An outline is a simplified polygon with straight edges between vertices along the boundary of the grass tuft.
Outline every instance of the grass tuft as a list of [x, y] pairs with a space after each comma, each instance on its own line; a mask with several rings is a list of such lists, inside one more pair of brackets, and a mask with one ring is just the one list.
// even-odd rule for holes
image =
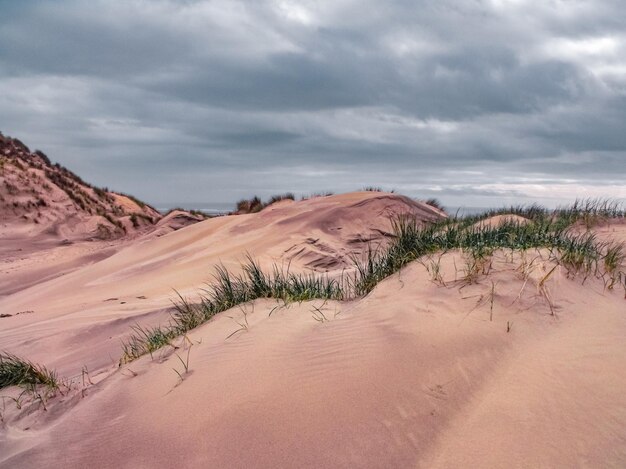
[[230, 273], [224, 266], [216, 266], [213, 285], [203, 291], [198, 302], [191, 302], [177, 293], [178, 298], [174, 302], [174, 312], [168, 325], [151, 328], [133, 327], [133, 333], [123, 344], [123, 355], [119, 364], [127, 363], [143, 355], [152, 353], [165, 345], [171, 345], [172, 340], [206, 322], [219, 313], [239, 305], [262, 298], [274, 298], [286, 303], [307, 301], [314, 299], [330, 299], [338, 300], [346, 298], [344, 286], [341, 282], [326, 276], [320, 276], [313, 274], [296, 274], [275, 267], [271, 273], [265, 273], [251, 256], [247, 256], [247, 260], [242, 266], [242, 273], [237, 275]]
[[11, 386], [30, 387], [42, 385], [52, 390], [58, 389], [60, 384], [56, 373], [42, 366], [8, 353], [0, 353], [0, 389]]
[[[468, 281], [474, 281], [476, 273], [488, 271], [488, 260], [494, 250], [503, 249], [521, 252], [535, 248], [548, 248], [571, 273], [597, 274], [602, 270], [615, 277], [624, 260], [624, 246], [598, 242], [592, 232], [577, 233], [570, 227], [580, 220], [606, 220], [625, 216], [620, 204], [607, 201], [577, 201], [572, 207], [550, 212], [536, 205], [487, 212], [479, 216], [446, 219], [432, 224], [422, 229], [415, 218], [404, 216], [393, 219], [393, 237], [391, 243], [384, 249], [369, 250], [357, 265], [352, 281], [353, 291], [358, 297], [369, 293], [380, 281], [398, 271], [409, 263], [426, 255], [456, 249], [460, 249], [468, 254]], [[508, 220], [496, 226], [478, 223], [494, 215], [516, 213], [530, 219], [531, 223], [521, 223], [515, 220]]]
[[264, 203], [257, 195], [249, 199], [243, 199], [237, 202], [235, 214], [246, 214], [259, 212], [275, 203], [286, 200], [295, 200], [295, 195], [290, 192], [287, 193], [274, 195]]

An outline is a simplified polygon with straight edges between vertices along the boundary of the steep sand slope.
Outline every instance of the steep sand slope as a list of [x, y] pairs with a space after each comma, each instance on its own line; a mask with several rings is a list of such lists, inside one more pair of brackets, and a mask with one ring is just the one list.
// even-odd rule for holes
[[[120, 339], [127, 334], [131, 325], [158, 322], [166, 318], [175, 289], [186, 295], [193, 294], [210, 279], [216, 265], [222, 263], [229, 269], [236, 270], [249, 252], [267, 268], [276, 263], [294, 271], [306, 269], [338, 272], [351, 265], [351, 256], [358, 255], [367, 243], [383, 243], [390, 228], [389, 216], [410, 212], [425, 221], [438, 218], [442, 215], [428, 206], [397, 195], [371, 192], [360, 192], [291, 203], [283, 202], [255, 214], [214, 218], [159, 237], [152, 233], [108, 258], [54, 279], [0, 298], [0, 311], [14, 316], [1, 319], [0, 340], [3, 348], [58, 368], [60, 372], [74, 375], [86, 364], [92, 370], [109, 365], [119, 357]], [[50, 356], [50, 350], [65, 352]], [[29, 314], [16, 314], [25, 311], [33, 311]]]
[[89, 185], [74, 173], [58, 164], [52, 164], [46, 155], [39, 151], [33, 152], [19, 140], [3, 136], [0, 132], [0, 297], [50, 279], [109, 256], [138, 237], [151, 233], [158, 236], [205, 219], [201, 214], [177, 211], [164, 217], [152, 207], [132, 197]]
[[[540, 258], [525, 269], [521, 258], [510, 259], [509, 253], [497, 253], [490, 274], [469, 285], [462, 281], [464, 260], [459, 253], [448, 253], [440, 259], [445, 285], [434, 283], [425, 267], [433, 266], [427, 258], [383, 282], [367, 298], [349, 303], [313, 302], [276, 309], [276, 302], [262, 301], [223, 313], [178, 342], [179, 350], [167, 349], [127, 365], [88, 390], [86, 397], [67, 398], [47, 412], [39, 411], [12, 421], [0, 435], [0, 467], [207, 467], [624, 467], [626, 463], [626, 374], [622, 373], [626, 357], [626, 316], [622, 291], [606, 292], [599, 280], [568, 279], [564, 268], [558, 267], [546, 281], [556, 315], [552, 315], [545, 296], [539, 293], [538, 284], [554, 266]], [[228, 338], [242, 323], [245, 310], [249, 327]], [[184, 362], [189, 352], [189, 373], [185, 373], [179, 355]], [[614, 231], [623, 240], [626, 229]], [[526, 260], [542, 255], [532, 251]], [[321, 312], [327, 320], [315, 321]]]
[[35, 245], [52, 245], [62, 240], [113, 239], [148, 229], [162, 217], [154, 208], [134, 198], [92, 186], [71, 171], [57, 164], [52, 164], [46, 155], [39, 151], [33, 152], [19, 140], [3, 136], [0, 132], [0, 239], [4, 244], [29, 238], [31, 248]]

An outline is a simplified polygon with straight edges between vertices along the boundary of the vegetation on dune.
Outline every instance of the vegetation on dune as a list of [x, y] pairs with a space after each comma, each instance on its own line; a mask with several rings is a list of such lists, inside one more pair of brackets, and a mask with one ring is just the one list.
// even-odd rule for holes
[[98, 198], [106, 202], [113, 203], [115, 202], [115, 198], [109, 193], [108, 188], [105, 188], [93, 187], [94, 192]]
[[363, 188], [362, 191], [369, 192], [382, 192], [395, 193], [395, 190], [393, 189], [388, 191], [378, 186], [367, 186]]
[[236, 212], [241, 214], [254, 213], [261, 211], [264, 207], [264, 204], [258, 196], [255, 196], [250, 199], [243, 199], [237, 202], [236, 207]]
[[102, 216], [110, 223], [115, 227], [123, 232], [127, 232], [125, 227], [120, 220], [117, 219], [107, 213], [103, 213]]
[[193, 209], [188, 212], [193, 216], [200, 217], [205, 219], [210, 218], [212, 218], [216, 215], [212, 215], [201, 210]]
[[130, 220], [134, 228], [139, 228], [141, 225], [140, 220], [144, 220], [147, 223], [151, 225], [155, 223], [156, 221], [154, 218], [149, 216], [142, 213], [132, 213], [130, 216]]
[[[156, 213], [158, 213], [158, 212], [154, 207], [147, 203], [130, 194], [129, 194], [122, 192], [114, 192], [118, 195], [125, 197], [129, 199], [133, 202], [141, 209], [148, 209]], [[108, 188], [103, 189], [108, 192]]]
[[489, 210], [478, 215], [452, 219], [462, 223], [466, 226], [497, 215], [517, 215], [537, 223], [554, 222], [556, 228], [565, 229], [576, 223], [581, 222], [586, 228], [590, 228], [600, 223], [613, 219], [622, 219], [626, 217], [626, 212], [622, 203], [610, 199], [591, 198], [587, 199], [577, 199], [573, 204], [552, 210], [547, 209], [539, 204], [513, 206]]
[[75, 377], [71, 379], [59, 378], [56, 372], [45, 367], [7, 352], [0, 352], [0, 389], [15, 387], [20, 388], [22, 392], [0, 396], [2, 400], [2, 407], [0, 411], [0, 424], [4, 423], [4, 413], [6, 401], [13, 402], [18, 410], [25, 408], [28, 414], [34, 409], [33, 405], [46, 411], [49, 400], [59, 394], [66, 396], [73, 390], [80, 390], [83, 397], [88, 386], [93, 384], [86, 366], [81, 370], [82, 388]]
[[325, 276], [320, 276], [313, 274], [296, 274], [274, 267], [273, 272], [268, 274], [263, 271], [255, 260], [248, 256], [247, 263], [242, 266], [242, 273], [237, 275], [232, 274], [222, 266], [218, 266], [214, 275], [214, 283], [207, 289], [203, 291], [198, 302], [193, 303], [180, 296], [174, 303], [175, 311], [168, 325], [151, 328], [133, 327], [133, 333], [127, 341], [123, 343], [123, 356], [119, 363], [129, 362], [145, 354], [151, 354], [162, 346], [170, 344], [173, 339], [206, 322], [217, 314], [238, 305], [262, 298], [273, 298], [281, 300], [286, 303], [306, 301], [314, 299], [344, 299], [345, 288], [340, 282]]
[[201, 210], [193, 209], [187, 209], [180, 207], [176, 207], [167, 210], [167, 211], [161, 214], [165, 217], [170, 214], [177, 211], [186, 212], [193, 216], [206, 219], [211, 218], [218, 216], [213, 214], [208, 213]]
[[[626, 274], [622, 269], [626, 257], [623, 245], [598, 241], [592, 232], [577, 232], [571, 227], [581, 221], [586, 225], [604, 220], [626, 217], [621, 204], [611, 201], [587, 200], [575, 202], [572, 206], [549, 211], [537, 205], [488, 211], [482, 215], [462, 218], [447, 218], [422, 228], [415, 218], [402, 216], [392, 220], [393, 236], [389, 244], [375, 248], [370, 246], [363, 259], [355, 259], [353, 272], [341, 276], [339, 280], [313, 274], [295, 274], [284, 271], [275, 266], [272, 273], [264, 273], [250, 255], [242, 268], [242, 274], [234, 275], [221, 266], [217, 267], [213, 285], [203, 292], [199, 301], [193, 304], [179, 295], [170, 324], [150, 329], [135, 327], [133, 335], [123, 344], [124, 352], [120, 364], [128, 362], [171, 343], [173, 339], [206, 322], [214, 316], [235, 306], [261, 298], [275, 298], [287, 303], [316, 299], [343, 300], [361, 297], [371, 292], [378, 283], [402, 269], [406, 265], [428, 254], [459, 249], [469, 254], [468, 276], [479, 272], [487, 259], [497, 248], [521, 252], [535, 248], [548, 249], [555, 260], [563, 265], [573, 274], [581, 273], [608, 276], [607, 286], [610, 290], [618, 283], [626, 286]], [[516, 214], [528, 219], [529, 223], [506, 219], [497, 226], [479, 222], [496, 215]]]
[[146, 207], [147, 204], [139, 199], [129, 194], [123, 193], [119, 193], [119, 195], [121, 195], [129, 199], [135, 203], [138, 207], [142, 208], [142, 209]]
[[544, 248], [549, 250], [560, 263], [573, 273], [583, 272], [587, 275], [603, 271], [612, 276], [619, 275], [618, 267], [623, 260], [623, 250], [621, 245], [598, 242], [594, 234], [590, 232], [577, 233], [569, 229], [558, 219], [545, 218], [531, 223], [524, 223], [514, 220], [507, 220], [496, 226], [487, 224], [473, 223], [468, 226], [466, 220], [446, 220], [421, 229], [413, 219], [405, 217], [394, 220], [394, 237], [391, 243], [385, 248], [375, 251], [370, 250], [364, 262], [355, 263], [357, 268], [352, 284], [356, 296], [368, 294], [380, 281], [398, 271], [409, 263], [429, 254], [456, 249], [460, 249], [467, 253], [474, 259], [483, 259], [497, 249], [509, 249], [515, 251], [523, 251], [535, 248]]
[[[317, 299], [328, 300], [347, 300], [362, 297], [372, 291], [378, 283], [397, 272], [410, 263], [430, 254], [460, 249], [465, 254], [467, 262], [465, 281], [472, 282], [488, 272], [489, 258], [497, 249], [523, 253], [530, 249], [546, 249], [554, 261], [563, 266], [573, 275], [598, 276], [603, 278], [607, 289], [622, 285], [626, 293], [625, 249], [623, 244], [599, 241], [592, 231], [583, 229], [602, 222], [626, 217], [623, 206], [617, 202], [600, 200], [585, 200], [550, 212], [539, 205], [521, 206], [489, 211], [478, 216], [442, 219], [423, 228], [414, 217], [403, 215], [392, 220], [393, 235], [387, 244], [369, 248], [361, 259], [354, 259], [354, 269], [336, 278], [327, 275], [297, 274], [275, 266], [271, 272], [264, 272], [256, 260], [248, 256], [239, 273], [234, 274], [221, 265], [216, 268], [212, 283], [200, 293], [198, 300], [192, 302], [180, 295], [174, 302], [174, 311], [168, 324], [154, 327], [133, 326], [131, 335], [123, 344], [123, 355], [119, 362], [120, 366], [172, 344], [176, 338], [207, 322], [217, 314], [258, 299], [267, 298], [276, 299], [286, 304]], [[0, 389], [19, 385], [32, 402], [40, 402], [45, 408], [47, 399], [63, 386], [55, 372], [8, 353], [0, 353]], [[513, 214], [524, 217], [528, 222], [504, 218], [498, 223], [479, 223], [493, 216]], [[433, 264], [432, 278], [444, 282]], [[495, 285], [492, 281], [491, 295], [492, 309]], [[187, 372], [189, 355], [186, 363], [179, 357]], [[21, 394], [14, 402], [20, 407]], [[247, 319], [243, 328], [247, 329]]]
[[40, 157], [47, 165], [51, 165], [52, 164], [48, 156], [40, 150], [35, 150], [34, 154]]
[[59, 382], [56, 373], [47, 369], [40, 365], [34, 364], [29, 361], [8, 353], [0, 353], [0, 389], [11, 386], [31, 387], [41, 385], [51, 389], [59, 389]]
[[597, 198], [595, 199], [577, 199], [573, 205], [559, 208], [555, 211], [553, 215], [562, 225], [566, 225], [581, 222], [587, 228], [591, 228], [594, 226], [612, 219], [622, 219], [626, 218], [626, 211], [622, 203], [614, 200]]
[[293, 193], [282, 194], [274, 195], [264, 203], [257, 195], [249, 199], [243, 199], [237, 202], [236, 207], [236, 214], [243, 214], [256, 213], [273, 204], [285, 200], [295, 200], [295, 197]]
[[438, 199], [434, 198], [430, 198], [423, 202], [425, 203], [425, 204], [435, 208], [444, 212], [445, 212], [445, 208], [444, 207]]
[[273, 195], [266, 203], [266, 207], [275, 203], [278, 202], [285, 200], [295, 200], [295, 196], [293, 193], [289, 192], [284, 194]]
[[327, 197], [335, 195], [333, 194], [335, 193], [328, 191], [325, 192], [313, 193], [309, 195], [302, 195], [300, 199], [301, 200], [305, 200], [323, 197]]
[[[105, 218], [115, 227], [112, 232], [105, 224], [101, 224], [106, 233], [120, 235], [125, 232], [124, 226], [119, 219], [137, 212], [133, 220], [133, 226], [140, 226], [141, 219], [153, 224], [157, 216], [151, 218], [153, 208], [129, 194], [119, 194], [132, 200], [137, 206], [137, 210], [127, 210], [117, 202], [115, 195], [106, 188], [99, 188], [88, 183], [68, 169], [58, 163], [52, 163], [46, 154], [38, 150], [32, 152], [19, 140], [0, 135], [0, 168], [5, 176], [7, 168], [14, 168], [9, 175], [13, 181], [5, 180], [4, 185], [8, 194], [23, 199], [11, 201], [5, 206], [13, 208], [13, 214], [26, 220], [30, 219], [39, 224], [40, 215], [33, 212], [41, 205], [41, 194], [52, 192], [54, 186], [63, 191], [72, 202], [75, 208], [91, 215], [99, 215]], [[26, 196], [31, 197], [36, 203], [27, 202], [23, 200]], [[63, 215], [53, 213], [53, 217], [59, 218]], [[52, 213], [59, 209], [53, 206]], [[7, 202], [3, 197], [0, 202]]]
[[[483, 257], [496, 249], [509, 249], [519, 251], [535, 248], [545, 248], [557, 255], [560, 262], [574, 272], [597, 273], [602, 269], [611, 276], [620, 275], [619, 269], [624, 259], [623, 245], [598, 242], [595, 235], [589, 231], [578, 232], [572, 228], [581, 222], [588, 229], [602, 222], [626, 218], [626, 212], [620, 202], [607, 199], [585, 199], [575, 201], [572, 205], [549, 210], [537, 204], [490, 210], [479, 215], [463, 217], [451, 217], [432, 224], [422, 229], [417, 224], [414, 219], [402, 217], [393, 221], [394, 238], [388, 246], [375, 252], [370, 251], [365, 262], [358, 263], [354, 283], [357, 295], [368, 293], [379, 281], [396, 272], [408, 263], [428, 254], [460, 248], [475, 257]], [[506, 218], [497, 226], [479, 223], [495, 216], [512, 214], [524, 217], [529, 223]]]

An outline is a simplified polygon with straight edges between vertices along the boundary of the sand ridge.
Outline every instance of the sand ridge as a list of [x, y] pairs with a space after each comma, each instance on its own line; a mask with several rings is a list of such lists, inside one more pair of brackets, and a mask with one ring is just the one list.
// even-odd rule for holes
[[[377, 286], [367, 298], [347, 303], [317, 301], [279, 308], [270, 300], [258, 301], [222, 314], [181, 339], [178, 350], [170, 349], [127, 365], [91, 389], [88, 396], [59, 415], [40, 417], [27, 440], [17, 429], [7, 432], [2, 443], [8, 450], [1, 467], [31, 467], [57, 461], [70, 468], [96, 463], [100, 467], [172, 467], [183, 459], [188, 467], [455, 467], [469, 461], [483, 467], [573, 467], [582, 465], [619, 467], [626, 459], [623, 437], [626, 426], [623, 392], [626, 378], [619, 371], [626, 355], [621, 339], [626, 328], [620, 292], [606, 293], [598, 280], [583, 289], [561, 269], [549, 280], [559, 317], [554, 317], [532, 280], [527, 286], [506, 253], [495, 255], [492, 273], [477, 284], [465, 285], [453, 267], [462, 263], [462, 255], [452, 252], [441, 257], [445, 286], [433, 282], [424, 264], [415, 263]], [[482, 301], [493, 281], [498, 284], [492, 321], [488, 302]], [[189, 343], [189, 371], [181, 381], [174, 369], [180, 369]], [[246, 312], [248, 329], [231, 335]], [[601, 304], [601, 318], [588, 314], [590, 304]], [[312, 317], [317, 308], [329, 319], [321, 323]], [[551, 266], [547, 260], [535, 275], [535, 281]], [[605, 372], [614, 378], [606, 384]]]
[[[63, 360], [50, 359], [48, 351], [53, 347], [64, 347], [68, 341], [77, 347], [90, 370], [110, 364], [109, 354], [115, 354], [129, 323], [150, 324], [160, 320], [164, 310], [170, 308], [177, 292], [192, 297], [210, 280], [216, 265], [221, 264], [230, 270], [237, 270], [248, 254], [254, 256], [267, 270], [276, 264], [295, 272], [317, 270], [339, 273], [352, 264], [352, 256], [358, 256], [367, 245], [384, 243], [390, 228], [390, 220], [386, 215], [410, 213], [425, 221], [441, 217], [425, 205], [400, 196], [370, 192], [361, 192], [313, 199], [269, 208], [257, 214], [217, 217], [157, 237], [149, 235], [118, 246], [115, 254], [53, 279], [13, 293], [0, 299], [0, 310], [14, 315], [23, 311], [35, 311], [28, 315], [18, 315], [3, 319], [0, 341], [15, 353], [27, 352], [34, 360], [46, 360], [66, 372], [73, 372]], [[95, 345], [78, 339], [84, 334], [90, 334], [95, 327], [113, 331], [105, 341]], [[329, 258], [335, 259], [334, 265], [327, 262]], [[31, 339], [26, 345], [23, 337]]]
[[[311, 271], [313, 255], [294, 254], [293, 246], [306, 247], [320, 256], [362, 251], [368, 243], [385, 242], [390, 224], [381, 212], [409, 210], [427, 220], [433, 211], [390, 194], [356, 193], [278, 205], [257, 214], [215, 218], [159, 237], [147, 237], [98, 262], [1, 299], [0, 307], [34, 307], [36, 313], [1, 319], [0, 339], [12, 351], [49, 365], [70, 376], [87, 364], [95, 382], [86, 391], [56, 398], [49, 411], [19, 412], [7, 405], [0, 437], [0, 467], [84, 466], [111, 467], [312, 467], [623, 467], [626, 462], [626, 377], [621, 371], [626, 357], [624, 291], [608, 291], [601, 279], [573, 277], [565, 267], [555, 265], [546, 251], [532, 250], [523, 255], [496, 250], [488, 273], [470, 281], [464, 277], [465, 253], [454, 251], [422, 258], [377, 285], [368, 296], [348, 302], [320, 301], [287, 304], [263, 299], [224, 312], [155, 353], [117, 368], [121, 339], [134, 323], [153, 324], [167, 320], [172, 283], [189, 296], [205, 281], [211, 265], [219, 262], [234, 270], [248, 251], [266, 268], [286, 258], [297, 271]], [[626, 225], [619, 223], [597, 229], [600, 237], [626, 241]], [[344, 268], [340, 263], [329, 267], [329, 276]], [[435, 263], [442, 276], [433, 276]]]

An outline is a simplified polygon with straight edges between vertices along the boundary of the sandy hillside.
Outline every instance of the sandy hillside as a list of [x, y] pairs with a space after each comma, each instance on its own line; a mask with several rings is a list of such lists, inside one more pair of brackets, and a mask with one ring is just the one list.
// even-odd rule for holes
[[105, 258], [111, 255], [137, 238], [151, 234], [159, 236], [205, 219], [200, 215], [178, 210], [164, 217], [152, 207], [131, 196], [117, 193], [90, 185], [65, 167], [52, 163], [42, 151], [32, 151], [19, 140], [4, 136], [0, 132], [0, 297], [7, 295]]
[[2, 222], [0, 226], [0, 237], [5, 245], [14, 240], [31, 239], [30, 247], [62, 240], [71, 241], [89, 239], [115, 239], [152, 225], [162, 216], [150, 206], [134, 198], [92, 186], [71, 171], [58, 164], [52, 164], [47, 156], [40, 151], [31, 152], [29, 148], [20, 141], [0, 134], [0, 214]]
[[[74, 373], [84, 365], [94, 370], [111, 364], [111, 356], [118, 358], [121, 338], [127, 335], [130, 325], [159, 322], [165, 317], [177, 290], [182, 294], [192, 296], [210, 280], [216, 265], [222, 264], [234, 272], [249, 253], [268, 269], [275, 264], [292, 271], [315, 271], [337, 273], [352, 265], [352, 257], [361, 253], [365, 246], [383, 244], [390, 229], [390, 216], [410, 213], [425, 221], [441, 218], [440, 213], [426, 205], [401, 196], [374, 192], [361, 192], [328, 197], [321, 197], [298, 202], [275, 204], [256, 214], [218, 217], [166, 234], [153, 232], [125, 247], [114, 255], [61, 276], [0, 298], [0, 312], [14, 315], [1, 320], [0, 339], [3, 347], [17, 353], [26, 353], [35, 361], [43, 360], [67, 373]], [[50, 356], [49, 350], [68, 350], [71, 360], [58, 356]], [[37, 258], [45, 266], [47, 259]], [[23, 277], [31, 270], [23, 269]]]
[[[256, 214], [214, 218], [159, 237], [148, 237], [99, 262], [1, 299], [2, 311], [35, 311], [1, 319], [0, 341], [10, 351], [48, 365], [78, 382], [67, 394], [47, 400], [47, 412], [37, 402], [18, 409], [9, 401], [4, 406], [0, 443], [0, 467], [257, 467], [624, 467], [626, 463], [626, 344], [626, 305], [622, 286], [610, 292], [599, 278], [573, 276], [549, 259], [548, 252], [531, 250], [524, 255], [497, 251], [488, 270], [470, 281], [465, 275], [465, 255], [457, 251], [421, 259], [379, 284], [368, 296], [351, 302], [319, 301], [285, 304], [263, 299], [226, 311], [165, 348], [118, 368], [119, 341], [135, 322], [148, 324], [166, 320], [173, 287], [190, 296], [208, 277], [217, 262], [235, 270], [248, 251], [265, 267], [284, 261], [295, 270], [340, 272], [368, 243], [384, 242], [390, 224], [384, 214], [411, 212], [426, 221], [439, 216], [424, 205], [391, 194], [353, 193], [292, 203], [284, 202]], [[597, 229], [599, 238], [626, 242], [626, 224], [618, 223]], [[80, 375], [85, 364], [90, 376]]]
[[[467, 286], [460, 278], [461, 255], [451, 252], [440, 259], [444, 282], [433, 282], [427, 268], [432, 262], [416, 263], [380, 284], [366, 299], [347, 303], [317, 301], [275, 310], [277, 304], [266, 299], [223, 314], [180, 340], [178, 351], [169, 350], [131, 363], [87, 390], [87, 396], [69, 398], [48, 412], [35, 413], [4, 429], [1, 467], [36, 467], [57, 464], [67, 467], [173, 467], [183, 463], [186, 467], [571, 467], [623, 467], [626, 461], [626, 376], [622, 371], [626, 353], [623, 340], [626, 330], [623, 291], [607, 292], [599, 280], [588, 280], [584, 289], [560, 267], [551, 275], [548, 283], [555, 316], [536, 286], [554, 266], [540, 257], [526, 273], [519, 270], [523, 259], [497, 253], [490, 274]], [[249, 326], [229, 338], [245, 314]], [[496, 284], [493, 306], [490, 300], [491, 282]], [[188, 374], [177, 355], [187, 362]]]

